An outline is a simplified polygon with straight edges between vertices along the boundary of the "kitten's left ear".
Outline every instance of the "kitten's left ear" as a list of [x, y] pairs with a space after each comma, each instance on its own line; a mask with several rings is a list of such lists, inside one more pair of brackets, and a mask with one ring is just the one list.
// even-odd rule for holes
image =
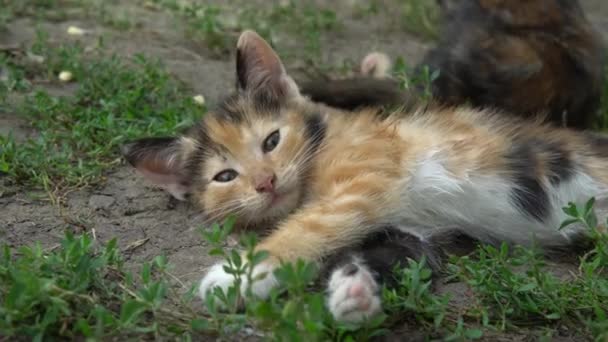
[[236, 62], [237, 86], [241, 91], [247, 91], [256, 94], [262, 93], [278, 100], [293, 97], [299, 97], [300, 94], [297, 86], [291, 77], [287, 74], [283, 65], [279, 57], [266, 41], [255, 32], [248, 30], [243, 32], [239, 38], [237, 45], [237, 58]]
[[171, 193], [174, 197], [180, 200], [184, 200], [186, 194], [190, 191], [191, 179], [188, 171], [187, 164], [195, 148], [196, 144], [193, 139], [186, 137], [158, 137], [156, 138], [144, 138], [125, 144], [121, 147], [121, 151], [126, 160], [142, 174], [147, 180]]

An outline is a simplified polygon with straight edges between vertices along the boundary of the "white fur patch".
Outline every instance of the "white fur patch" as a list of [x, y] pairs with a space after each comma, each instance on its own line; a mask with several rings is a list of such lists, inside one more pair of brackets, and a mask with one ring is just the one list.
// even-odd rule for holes
[[358, 324], [382, 312], [381, 299], [378, 293], [378, 285], [367, 268], [363, 264], [355, 263], [358, 268], [357, 272], [353, 274], [348, 274], [346, 268], [353, 265], [349, 265], [336, 269], [331, 275], [327, 290], [328, 294], [327, 301], [327, 305], [334, 318], [340, 322]]
[[516, 184], [502, 175], [478, 175], [474, 170], [462, 177], [457, 177], [446, 170], [439, 154], [430, 153], [419, 162], [410, 179], [401, 185], [404, 210], [395, 214], [394, 223], [403, 230], [421, 236], [432, 234], [435, 229], [450, 228], [462, 228], [473, 237], [483, 241], [500, 240], [529, 246], [534, 242], [544, 245], [565, 245], [569, 243], [571, 235], [579, 231], [581, 227], [572, 227], [568, 230], [557, 230], [566, 216], [561, 209], [570, 201], [582, 204], [591, 196], [606, 196], [606, 188], [586, 174], [580, 171], [573, 175], [571, 179], [556, 186], [545, 184], [549, 199], [547, 217], [540, 221], [521, 211], [514, 202], [512, 192]]

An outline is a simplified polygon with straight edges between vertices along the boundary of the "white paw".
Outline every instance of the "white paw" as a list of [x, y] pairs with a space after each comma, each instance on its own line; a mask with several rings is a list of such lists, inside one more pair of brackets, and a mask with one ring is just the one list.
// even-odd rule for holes
[[211, 293], [213, 289], [217, 287], [221, 288], [224, 293], [226, 293], [229, 287], [230, 287], [234, 284], [235, 280], [234, 276], [225, 272], [223, 268], [226, 264], [224, 263], [217, 263], [210, 268], [207, 273], [203, 278], [200, 284], [199, 289], [199, 293], [202, 299], [205, 300], [207, 296]]
[[331, 275], [328, 287], [328, 292], [327, 305], [334, 318], [339, 322], [352, 323], [358, 324], [382, 312], [380, 295], [378, 293], [379, 287], [369, 271], [364, 265], [357, 262], [353, 262], [335, 270]]
[[361, 63], [361, 74], [368, 76], [371, 76], [375, 78], [384, 78], [389, 76], [389, 72], [392, 66], [389, 57], [385, 54], [378, 52], [372, 52], [365, 56]]
[[[199, 293], [203, 301], [214, 290], [212, 289], [219, 287], [226, 293], [229, 288], [235, 284], [235, 277], [224, 270], [225, 263], [219, 263], [212, 266], [202, 280], [199, 287]], [[262, 262], [254, 267], [252, 274], [253, 283], [251, 286], [251, 294], [262, 299], [268, 298], [270, 291], [279, 284], [273, 273], [275, 267], [272, 263]], [[243, 274], [241, 285], [241, 294], [245, 297], [249, 283]]]

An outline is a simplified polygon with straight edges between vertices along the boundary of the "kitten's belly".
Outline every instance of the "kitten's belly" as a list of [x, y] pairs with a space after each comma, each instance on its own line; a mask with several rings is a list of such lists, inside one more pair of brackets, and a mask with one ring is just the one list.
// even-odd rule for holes
[[542, 245], [561, 245], [568, 244], [572, 235], [580, 231], [582, 227], [574, 226], [561, 230], [557, 229], [567, 217], [562, 210], [570, 201], [582, 205], [591, 197], [605, 197], [607, 193], [605, 186], [599, 184], [586, 174], [580, 173], [574, 175], [571, 179], [556, 186], [547, 186], [547, 200], [544, 206], [542, 218], [532, 216], [529, 210], [523, 210], [513, 197], [515, 183], [497, 175], [491, 176], [473, 176], [467, 179], [458, 179], [449, 174], [437, 163], [430, 168], [421, 168], [403, 187], [404, 191], [402, 195], [404, 206], [403, 211], [397, 214], [397, 224], [402, 230], [424, 236], [432, 233], [434, 229], [455, 228], [460, 229], [472, 236], [483, 241], [506, 241], [526, 245], [536, 242]]

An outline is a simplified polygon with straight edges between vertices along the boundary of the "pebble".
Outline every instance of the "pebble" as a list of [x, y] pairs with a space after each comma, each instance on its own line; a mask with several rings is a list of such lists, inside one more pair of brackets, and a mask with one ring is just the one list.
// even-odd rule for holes
[[85, 31], [82, 29], [78, 27], [74, 26], [70, 26], [67, 30], [68, 35], [81, 36], [85, 34]]
[[61, 71], [58, 76], [59, 80], [63, 82], [68, 82], [72, 80], [73, 76], [73, 74], [69, 71]]
[[204, 105], [205, 103], [205, 99], [203, 95], [197, 95], [193, 97], [194, 102], [200, 105]]

